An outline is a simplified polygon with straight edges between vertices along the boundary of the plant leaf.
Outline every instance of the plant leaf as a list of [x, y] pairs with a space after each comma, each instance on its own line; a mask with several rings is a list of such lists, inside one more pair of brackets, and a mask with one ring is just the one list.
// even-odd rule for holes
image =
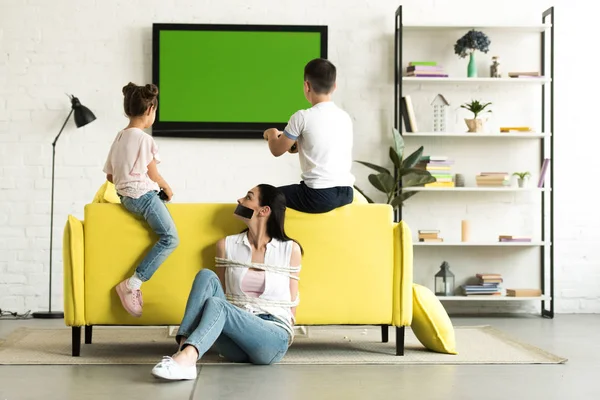
[[369, 203], [374, 203], [374, 201], [368, 196], [359, 188], [356, 186], [354, 186], [354, 189], [358, 191], [361, 195], [365, 197], [365, 198], [368, 202]]
[[409, 198], [417, 194], [419, 192], [415, 191], [410, 191], [408, 192], [403, 192], [392, 200], [391, 204], [394, 208], [403, 205], [402, 203]]
[[418, 149], [404, 160], [403, 159], [402, 166], [404, 168], [413, 168], [419, 161], [422, 155], [424, 149], [422, 145], [419, 149]]
[[430, 183], [436, 182], [436, 178], [430, 175], [428, 176], [424, 175], [410, 174], [402, 178], [402, 187], [408, 187], [421, 186], [425, 184]]
[[379, 174], [370, 174], [368, 177], [370, 183], [377, 189], [384, 193], [388, 194], [395, 189], [395, 182], [393, 177], [388, 173], [381, 173]]
[[402, 136], [399, 131], [395, 128], [393, 128], [394, 147], [399, 159], [402, 160], [404, 152], [405, 144]]
[[424, 169], [418, 168], [401, 168], [400, 171], [400, 176], [405, 176], [411, 174], [421, 175], [425, 175], [429, 176], [431, 175], [430, 171]]
[[383, 167], [367, 162], [355, 160], [355, 162], [359, 163], [368, 167], [380, 173], [386, 173], [391, 175], [390, 171], [387, 169]]
[[389, 152], [390, 159], [391, 159], [396, 169], [400, 169], [401, 167], [401, 160], [396, 152], [393, 147], [390, 147]]

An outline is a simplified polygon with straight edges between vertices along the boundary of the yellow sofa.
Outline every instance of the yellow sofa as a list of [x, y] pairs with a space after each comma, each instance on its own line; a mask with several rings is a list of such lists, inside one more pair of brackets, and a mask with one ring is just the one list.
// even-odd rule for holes
[[[117, 283], [131, 275], [135, 267], [157, 238], [144, 221], [126, 212], [120, 204], [92, 203], [85, 207], [83, 222], [70, 215], [65, 227], [63, 245], [64, 267], [64, 306], [65, 324], [72, 327], [74, 357], [80, 355], [81, 327], [85, 326], [85, 343], [91, 343], [93, 325], [178, 325], [182, 319], [187, 299], [194, 277], [201, 268], [214, 268], [215, 246], [218, 239], [241, 231], [245, 226], [232, 216], [236, 204], [167, 204], [180, 235], [180, 245], [143, 287], [144, 309], [142, 318], [131, 317], [122, 307], [114, 288]], [[393, 222], [392, 208], [388, 205], [354, 203], [325, 214], [316, 215], [287, 210], [286, 229], [288, 235], [300, 242], [305, 251], [299, 285], [301, 301], [297, 309], [297, 325], [381, 325], [383, 341], [387, 341], [388, 325], [396, 326], [396, 353], [402, 356], [404, 347], [404, 326], [410, 326], [412, 317], [412, 244], [410, 230], [406, 224]]]

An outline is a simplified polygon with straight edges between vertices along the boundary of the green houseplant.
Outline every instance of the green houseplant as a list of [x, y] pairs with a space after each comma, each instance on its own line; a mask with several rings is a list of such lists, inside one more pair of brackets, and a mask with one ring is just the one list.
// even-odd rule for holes
[[473, 119], [466, 119], [465, 117], [465, 122], [468, 128], [468, 132], [480, 133], [484, 131], [484, 120], [478, 118], [479, 114], [486, 112], [493, 112], [485, 109], [493, 103], [489, 102], [484, 104], [476, 100], [472, 100], [470, 103], [466, 103], [459, 106], [473, 113]]
[[530, 172], [516, 172], [512, 175], [518, 177], [518, 187], [522, 188], [527, 186], [527, 182], [528, 182], [530, 176], [531, 176]]
[[[423, 152], [423, 146], [404, 159], [404, 141], [397, 129], [393, 129], [394, 145], [389, 147], [389, 156], [393, 165], [393, 170], [391, 171], [384, 167], [373, 164], [368, 162], [355, 160], [355, 161], [378, 172], [368, 175], [369, 182], [378, 190], [386, 195], [386, 204], [391, 204], [394, 208], [403, 206], [404, 201], [416, 194], [416, 191], [403, 191], [398, 193], [401, 188], [420, 186], [437, 181], [427, 170], [414, 167], [419, 162]], [[355, 185], [354, 188], [364, 196], [369, 203], [375, 203], [359, 188]]]

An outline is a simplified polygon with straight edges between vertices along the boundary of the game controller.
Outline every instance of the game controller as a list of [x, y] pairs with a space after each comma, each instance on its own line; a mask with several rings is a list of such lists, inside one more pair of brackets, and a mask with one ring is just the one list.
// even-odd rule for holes
[[161, 200], [166, 201], [168, 200], [168, 197], [165, 192], [161, 189], [158, 194], [158, 196]]

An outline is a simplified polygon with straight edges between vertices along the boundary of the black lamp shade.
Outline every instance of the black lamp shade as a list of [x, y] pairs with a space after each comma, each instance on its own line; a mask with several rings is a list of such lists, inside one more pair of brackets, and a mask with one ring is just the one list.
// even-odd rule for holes
[[83, 106], [77, 98], [73, 96], [71, 99], [72, 103], [72, 107], [74, 111], [74, 117], [75, 123], [78, 128], [84, 126], [88, 124], [96, 119], [95, 115], [87, 107]]

